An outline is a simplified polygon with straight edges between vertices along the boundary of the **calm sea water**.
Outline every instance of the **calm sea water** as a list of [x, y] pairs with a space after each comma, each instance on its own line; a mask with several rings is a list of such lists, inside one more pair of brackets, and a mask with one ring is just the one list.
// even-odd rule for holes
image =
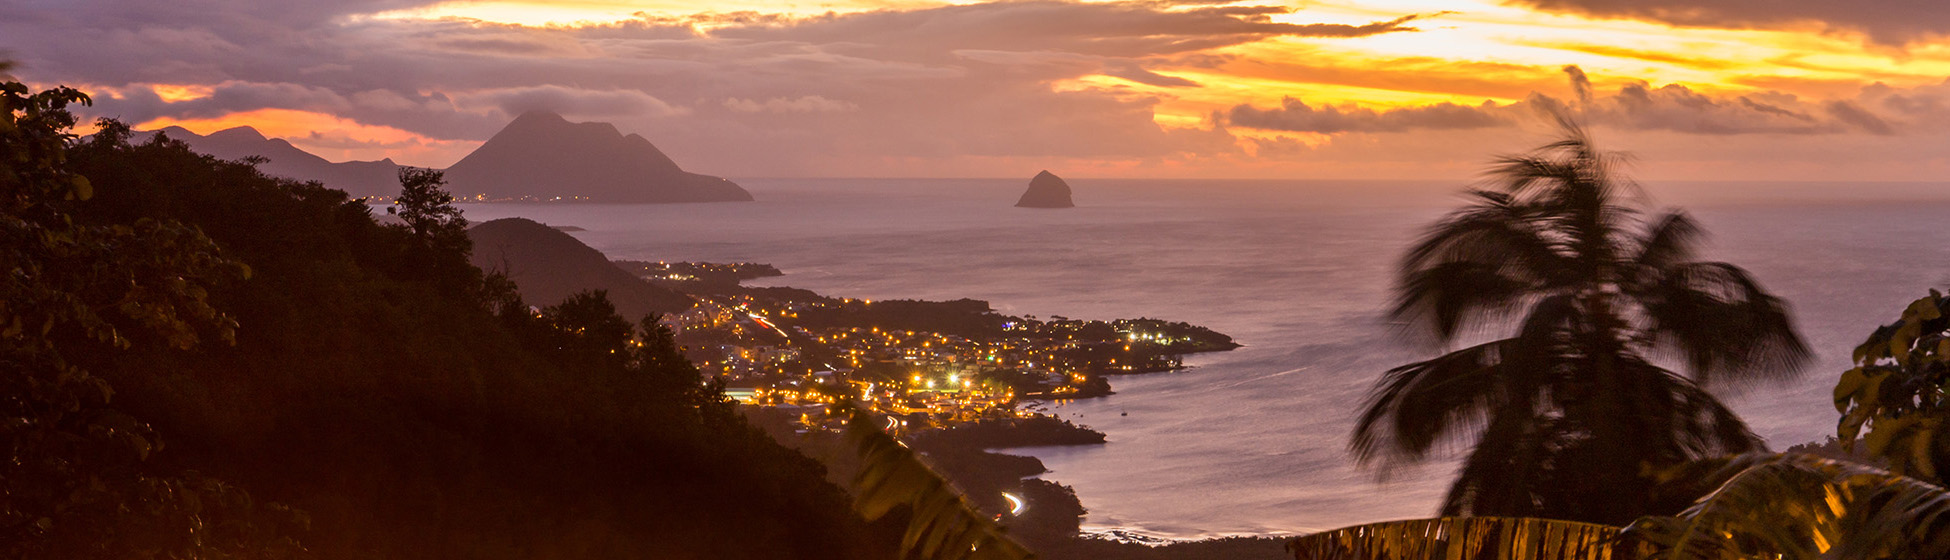
[[[1014, 450], [1041, 458], [1052, 471], [1044, 477], [1073, 486], [1089, 511], [1086, 530], [1122, 529], [1171, 538], [1312, 531], [1366, 522], [1432, 515], [1453, 467], [1448, 461], [1399, 472], [1386, 481], [1356, 467], [1344, 450], [1354, 414], [1378, 373], [1437, 350], [1404, 346], [1382, 321], [1395, 260], [1423, 228], [1458, 203], [1459, 183], [1071, 180], [1080, 207], [1066, 210], [1013, 209], [1023, 180], [754, 180], [741, 181], [760, 201], [746, 204], [608, 205], [466, 205], [469, 219], [518, 216], [587, 229], [574, 235], [614, 258], [762, 262], [777, 265], [787, 276], [768, 281], [833, 295], [871, 298], [984, 299], [1005, 313], [1082, 318], [1154, 317], [1202, 324], [1237, 337], [1246, 348], [1190, 358], [1188, 371], [1115, 378], [1116, 396], [1058, 404], [1051, 410], [1108, 433], [1107, 445]], [[1685, 205], [1713, 235], [1706, 256], [1742, 265], [1789, 302], [1819, 358], [1798, 382], [1747, 389], [1729, 401], [1777, 449], [1831, 434], [1837, 418], [1828, 393], [1854, 345], [1913, 299], [1950, 279], [1950, 231], [1940, 219], [1950, 210], [1950, 186], [1931, 184], [1711, 184], [1650, 184], [1648, 197], [1660, 205]]]

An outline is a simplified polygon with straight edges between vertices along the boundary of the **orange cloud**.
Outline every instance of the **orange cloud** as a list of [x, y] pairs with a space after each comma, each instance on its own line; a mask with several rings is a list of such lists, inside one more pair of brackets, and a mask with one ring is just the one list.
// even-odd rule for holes
[[453, 163], [478, 146], [478, 142], [434, 139], [392, 127], [369, 125], [323, 113], [283, 109], [262, 109], [227, 114], [220, 117], [191, 119], [159, 118], [134, 125], [137, 130], [153, 130], [171, 126], [178, 126], [203, 135], [230, 128], [249, 126], [270, 138], [283, 138], [299, 148], [332, 161], [375, 160], [389, 157], [402, 164], [432, 167], [444, 167]]

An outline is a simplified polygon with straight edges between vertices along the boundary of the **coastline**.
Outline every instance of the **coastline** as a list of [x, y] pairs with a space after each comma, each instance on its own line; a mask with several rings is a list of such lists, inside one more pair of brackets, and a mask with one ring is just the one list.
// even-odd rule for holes
[[[845, 482], [852, 463], [834, 447], [838, 427], [823, 406], [846, 397], [885, 417], [893, 431], [983, 511], [1003, 519], [1025, 543], [1051, 557], [1131, 557], [1129, 551], [1205, 549], [1211, 547], [1264, 549], [1278, 537], [1234, 535], [1186, 541], [1157, 539], [1133, 530], [1083, 530], [1086, 510], [1073, 489], [1045, 476], [1050, 471], [1037, 457], [1005, 452], [1031, 446], [1102, 446], [1108, 438], [1103, 432], [1039, 411], [1050, 403], [1114, 395], [1109, 378], [1189, 371], [1184, 356], [1228, 351], [1244, 347], [1227, 335], [1198, 325], [1147, 318], [1094, 320], [1002, 314], [983, 301], [868, 300], [829, 296], [788, 286], [745, 287], [745, 280], [785, 276], [770, 264], [618, 261], [618, 265], [649, 282], [685, 292], [699, 302], [690, 311], [663, 319], [702, 370], [739, 387], [746, 413], [777, 440], [828, 463], [835, 481]], [[1011, 500], [1028, 504], [1022, 518], [1011, 512]]]

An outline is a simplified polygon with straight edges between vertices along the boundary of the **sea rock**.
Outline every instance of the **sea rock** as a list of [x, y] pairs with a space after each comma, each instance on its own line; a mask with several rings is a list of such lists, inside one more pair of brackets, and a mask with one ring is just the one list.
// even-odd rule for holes
[[1015, 206], [1029, 208], [1070, 208], [1075, 206], [1069, 185], [1056, 175], [1044, 169], [1031, 180], [1028, 187]]

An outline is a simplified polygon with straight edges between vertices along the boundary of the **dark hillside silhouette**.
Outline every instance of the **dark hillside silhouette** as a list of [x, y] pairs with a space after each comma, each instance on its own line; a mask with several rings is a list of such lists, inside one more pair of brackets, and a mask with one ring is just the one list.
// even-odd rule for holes
[[691, 305], [691, 298], [667, 288], [649, 283], [615, 265], [600, 252], [584, 244], [569, 234], [546, 225], [522, 218], [506, 218], [478, 224], [467, 231], [474, 245], [471, 263], [485, 271], [502, 273], [517, 284], [523, 300], [536, 305], [553, 305], [578, 292], [590, 290], [604, 290], [619, 312], [627, 318], [653, 313], [670, 313], [682, 311]]
[[534, 110], [521, 115], [476, 150], [446, 170], [451, 192], [464, 198], [484, 193], [489, 199], [528, 197], [534, 199], [581, 197], [598, 202], [701, 202], [753, 200], [750, 194], [736, 184], [722, 178], [686, 172], [643, 137], [635, 134], [624, 135], [608, 123], [571, 123], [555, 113]]
[[[580, 294], [534, 313], [508, 283], [466, 264], [466, 239], [454, 239], [456, 216], [439, 207], [402, 209], [405, 225], [379, 225], [367, 206], [336, 190], [264, 176], [251, 167], [196, 154], [181, 142], [126, 143], [126, 128], [110, 124], [106, 133], [68, 150], [67, 164], [87, 179], [95, 197], [74, 206], [77, 224], [124, 224], [174, 220], [207, 234], [226, 258], [249, 266], [249, 276], [210, 284], [209, 304], [235, 320], [235, 345], [211, 342], [187, 350], [145, 343], [124, 352], [81, 353], [80, 362], [114, 387], [114, 406], [158, 433], [167, 446], [150, 452], [144, 468], [210, 477], [248, 490], [257, 503], [287, 505], [305, 513], [309, 528], [279, 531], [309, 550], [300, 557], [336, 559], [477, 558], [888, 558], [896, 536], [874, 530], [849, 509], [846, 494], [825, 481], [821, 465], [779, 446], [744, 421], [681, 355], [661, 326], [619, 316], [600, 292]], [[439, 174], [421, 170], [404, 177], [421, 189], [439, 184]], [[115, 526], [104, 517], [65, 526]], [[77, 549], [42, 557], [96, 557]], [[212, 531], [238, 530], [217, 515]], [[439, 195], [414, 204], [444, 205]]]
[[185, 142], [195, 151], [226, 160], [241, 160], [251, 157], [263, 157], [266, 161], [257, 167], [266, 174], [296, 180], [316, 180], [331, 188], [345, 191], [354, 197], [375, 196], [390, 196], [397, 194], [399, 185], [396, 179], [399, 166], [391, 160], [332, 162], [296, 147], [283, 139], [267, 138], [253, 127], [237, 127], [214, 132], [208, 135], [198, 135], [182, 127], [171, 126], [159, 130], [170, 139]]

